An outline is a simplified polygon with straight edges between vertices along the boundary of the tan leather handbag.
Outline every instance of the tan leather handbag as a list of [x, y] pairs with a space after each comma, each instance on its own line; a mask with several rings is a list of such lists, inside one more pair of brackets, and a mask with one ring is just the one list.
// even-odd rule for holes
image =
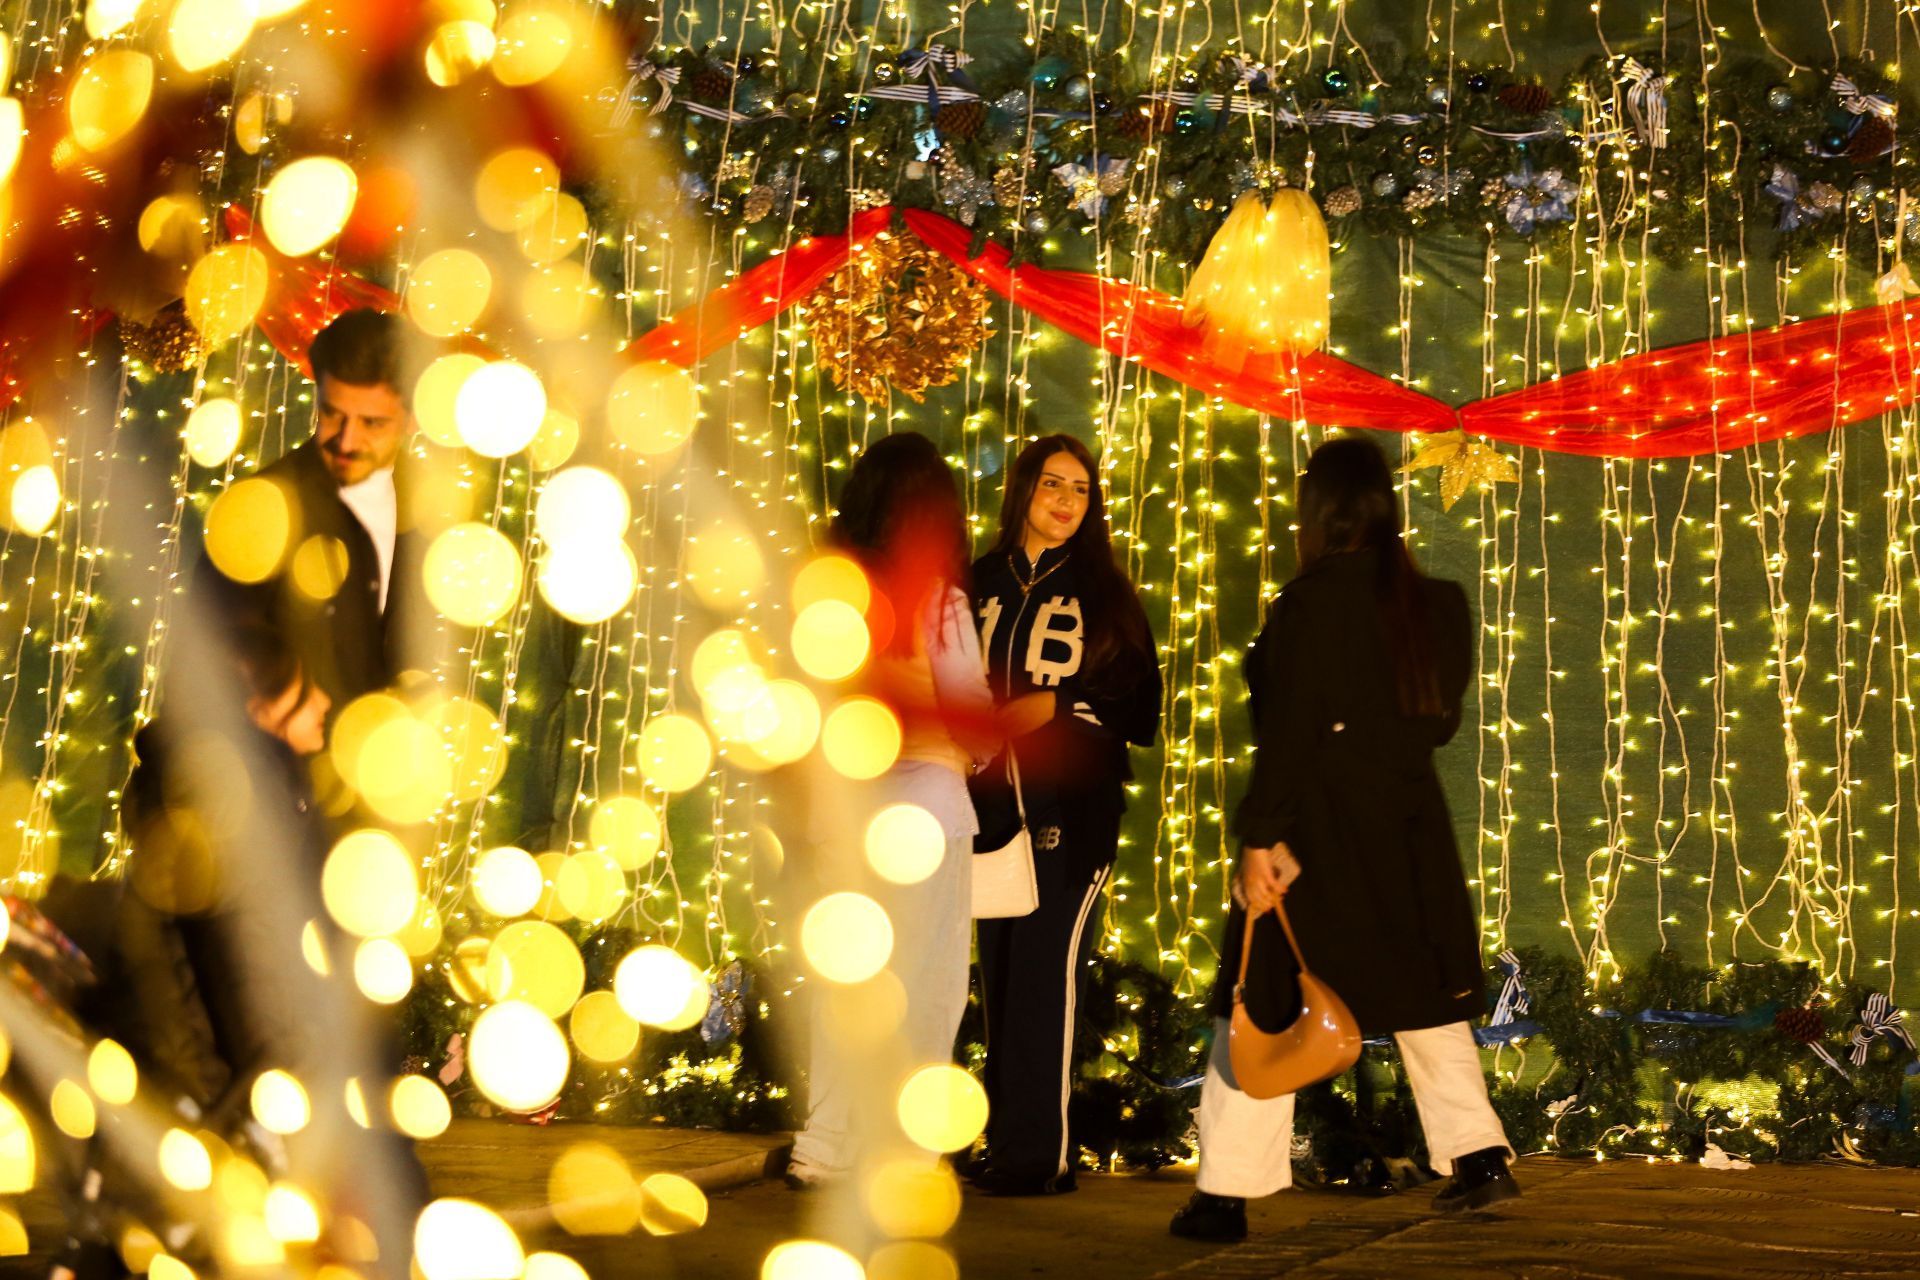
[[1243, 993], [1254, 936], [1255, 914], [1248, 914], [1233, 1002], [1229, 1045], [1231, 1067], [1240, 1090], [1254, 1099], [1265, 1100], [1284, 1096], [1342, 1073], [1357, 1061], [1363, 1041], [1358, 1024], [1339, 994], [1309, 971], [1282, 903], [1273, 906], [1298, 964], [1302, 1007], [1299, 1015], [1285, 1030], [1268, 1034], [1257, 1026], [1244, 1008]]

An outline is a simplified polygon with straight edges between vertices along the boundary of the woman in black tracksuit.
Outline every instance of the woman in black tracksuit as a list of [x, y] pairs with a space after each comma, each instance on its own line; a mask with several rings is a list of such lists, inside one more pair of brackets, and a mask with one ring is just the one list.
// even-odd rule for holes
[[[1001, 721], [1018, 764], [1038, 884], [1038, 908], [1028, 916], [980, 921], [978, 936], [987, 1045], [985, 1082], [990, 1104], [986, 1161], [974, 1179], [984, 1190], [1005, 1195], [1050, 1194], [1074, 1189], [1073, 1156], [1067, 1131], [1075, 1009], [1095, 929], [1098, 900], [1116, 857], [1125, 783], [1131, 779], [1128, 745], [1151, 746], [1160, 716], [1161, 679], [1152, 636], [1137, 595], [1113, 556], [1095, 464], [1086, 447], [1068, 435], [1051, 435], [1028, 445], [1009, 469], [996, 546], [973, 566], [975, 607]], [[1007, 797], [977, 792], [983, 812], [1004, 806]], [[983, 773], [993, 787], [1007, 776], [1002, 761]]]

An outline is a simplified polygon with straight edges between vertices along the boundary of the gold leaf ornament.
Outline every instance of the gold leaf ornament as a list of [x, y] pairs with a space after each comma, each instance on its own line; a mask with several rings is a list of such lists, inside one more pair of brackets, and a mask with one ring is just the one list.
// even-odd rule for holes
[[1518, 462], [1482, 440], [1469, 440], [1463, 431], [1456, 430], [1423, 437], [1414, 458], [1400, 469], [1403, 475], [1430, 468], [1440, 469], [1440, 492], [1444, 510], [1449, 510], [1475, 484], [1489, 486], [1501, 482], [1516, 482], [1519, 478]]
[[871, 403], [885, 402], [894, 389], [919, 404], [928, 388], [953, 383], [987, 335], [991, 296], [985, 285], [905, 231], [888, 231], [873, 237], [807, 299], [802, 311], [811, 329], [817, 363], [840, 389], [851, 389]]

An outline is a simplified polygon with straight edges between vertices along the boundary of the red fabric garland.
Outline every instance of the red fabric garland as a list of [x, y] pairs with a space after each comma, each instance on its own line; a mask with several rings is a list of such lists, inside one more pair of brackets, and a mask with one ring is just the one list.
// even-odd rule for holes
[[[1006, 250], [994, 244], [970, 258], [971, 232], [928, 210], [907, 210], [905, 224], [926, 243], [1008, 299], [1076, 337], [1214, 396], [1269, 414], [1330, 425], [1428, 433], [1460, 428], [1491, 441], [1568, 454], [1642, 458], [1690, 456], [1836, 429], [1910, 404], [1920, 384], [1920, 302], [1893, 303], [1655, 351], [1454, 408], [1333, 356], [1318, 353], [1290, 360], [1258, 356], [1234, 372], [1207, 358], [1201, 333], [1181, 325], [1179, 299], [1121, 281], [1031, 266], [1014, 267]], [[894, 210], [882, 207], [855, 215], [848, 235], [813, 237], [769, 258], [628, 345], [628, 357], [691, 366], [803, 299], [844, 263], [855, 248], [890, 225]], [[396, 294], [337, 267], [286, 259], [261, 242], [274, 267], [274, 282], [259, 325], [278, 350], [302, 367], [313, 335], [342, 310], [357, 306], [398, 309]], [[227, 210], [228, 230], [239, 240], [251, 236], [251, 219], [238, 207]]]

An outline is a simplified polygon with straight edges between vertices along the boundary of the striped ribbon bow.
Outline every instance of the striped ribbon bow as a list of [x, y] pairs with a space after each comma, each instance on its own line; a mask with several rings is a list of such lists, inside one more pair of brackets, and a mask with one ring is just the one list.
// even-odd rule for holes
[[1873, 1040], [1882, 1035], [1904, 1044], [1909, 1051], [1914, 1051], [1916, 1047], [1912, 1034], [1904, 1025], [1903, 1011], [1892, 1005], [1887, 994], [1877, 992], [1870, 995], [1860, 1015], [1860, 1022], [1854, 1029], [1851, 1040], [1850, 1061], [1857, 1067], [1865, 1064]]
[[1870, 114], [1890, 120], [1895, 116], [1897, 108], [1893, 100], [1883, 95], [1863, 93], [1854, 81], [1844, 75], [1835, 75], [1830, 88], [1840, 97], [1843, 107], [1854, 115]]
[[1530, 1011], [1530, 997], [1524, 985], [1521, 966], [1516, 953], [1510, 949], [1500, 953], [1497, 959], [1506, 976], [1489, 1024], [1496, 1027], [1508, 1024]]
[[[907, 80], [925, 83], [870, 86], [857, 95], [879, 100], [916, 102], [924, 100], [930, 112], [937, 112], [942, 104], [978, 100], [979, 95], [968, 82], [962, 68], [972, 61], [972, 56], [937, 43], [924, 49], [909, 49], [900, 56], [901, 75]], [[954, 78], [955, 84], [942, 84], [940, 80], [941, 71]]]
[[1670, 79], [1663, 75], [1657, 75], [1649, 68], [1629, 56], [1622, 65], [1621, 74], [1627, 86], [1626, 109], [1640, 138], [1650, 146], [1658, 147], [1666, 145], [1668, 108], [1666, 94]]
[[661, 85], [661, 94], [649, 111], [650, 116], [659, 114], [673, 102], [673, 86], [679, 84], [682, 74], [680, 68], [656, 64], [644, 56], [637, 55], [627, 62], [631, 73], [614, 107], [612, 124], [616, 127], [624, 126], [631, 118], [641, 85], [648, 79], [656, 80]]

